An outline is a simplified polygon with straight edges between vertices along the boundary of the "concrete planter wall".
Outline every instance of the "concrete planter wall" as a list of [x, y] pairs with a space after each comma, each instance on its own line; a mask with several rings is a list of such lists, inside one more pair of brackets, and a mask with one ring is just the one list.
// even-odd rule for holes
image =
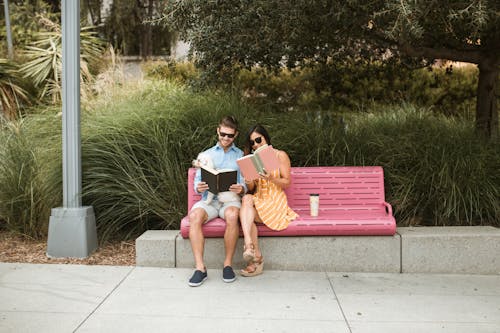
[[[418, 227], [398, 228], [395, 236], [331, 236], [309, 237], [261, 237], [260, 241], [265, 260], [265, 269], [278, 270], [362, 272], [480, 274], [500, 274], [500, 229], [486, 226], [484, 227]], [[193, 267], [194, 263], [189, 240], [181, 237], [178, 230], [149, 230], [136, 240], [136, 265], [141, 266], [170, 267]], [[222, 238], [207, 238], [205, 248], [205, 261], [208, 268], [221, 268], [224, 257], [224, 246]], [[243, 240], [239, 238], [233, 266], [243, 268], [242, 254]]]

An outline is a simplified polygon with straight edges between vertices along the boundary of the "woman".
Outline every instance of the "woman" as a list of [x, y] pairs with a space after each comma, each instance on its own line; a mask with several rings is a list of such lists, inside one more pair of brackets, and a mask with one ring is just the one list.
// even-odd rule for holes
[[[244, 238], [245, 245], [243, 257], [247, 263], [247, 267], [239, 272], [244, 276], [253, 276], [261, 274], [263, 270], [263, 257], [258, 244], [258, 232], [255, 222], [263, 223], [270, 228], [274, 230], [282, 230], [288, 227], [289, 222], [295, 219], [298, 215], [288, 206], [287, 199], [284, 189], [288, 187], [290, 183], [290, 160], [286, 152], [280, 150], [274, 149], [280, 163], [279, 169], [271, 171], [266, 171], [260, 174], [260, 178], [253, 181], [245, 181], [249, 192], [254, 194], [246, 194], [242, 199], [242, 205], [240, 211], [240, 217]], [[247, 155], [264, 145], [271, 145], [271, 140], [268, 133], [264, 127], [260, 125], [256, 125], [249, 130], [245, 140], [244, 154]]]

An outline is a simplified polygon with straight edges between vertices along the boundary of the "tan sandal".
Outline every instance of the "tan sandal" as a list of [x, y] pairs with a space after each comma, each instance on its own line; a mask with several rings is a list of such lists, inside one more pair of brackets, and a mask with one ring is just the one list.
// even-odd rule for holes
[[264, 260], [263, 262], [263, 257], [262, 255], [259, 257], [255, 257], [254, 261], [250, 261], [245, 269], [240, 270], [240, 274], [245, 277], [250, 277], [262, 274], [263, 272], [263, 268]]
[[255, 260], [255, 247], [253, 243], [252, 243], [247, 247], [245, 244], [244, 248], [243, 257], [244, 261], [249, 262], [251, 262]]

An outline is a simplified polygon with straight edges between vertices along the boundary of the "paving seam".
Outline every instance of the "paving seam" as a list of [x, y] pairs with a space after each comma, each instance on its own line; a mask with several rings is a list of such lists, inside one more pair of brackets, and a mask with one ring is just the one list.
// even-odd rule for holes
[[136, 268], [136, 266], [132, 266], [130, 270], [116, 285], [104, 298], [86, 317], [73, 331], [73, 333], [77, 332], [81, 327], [96, 311], [115, 291], [129, 276]]
[[339, 299], [335, 291], [332, 281], [328, 275], [328, 273], [326, 272], [324, 272], [328, 280], [332, 291], [336, 299], [338, 305], [340, 309], [345, 322], [348, 328], [350, 333], [352, 333], [352, 330], [349, 322], [346, 316]]

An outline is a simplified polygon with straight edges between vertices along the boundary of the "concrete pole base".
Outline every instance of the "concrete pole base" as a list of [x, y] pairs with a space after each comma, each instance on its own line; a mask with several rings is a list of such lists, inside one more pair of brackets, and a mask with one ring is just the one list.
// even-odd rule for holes
[[84, 206], [77, 208], [68, 208], [60, 207], [52, 209], [49, 224], [47, 251], [47, 256], [58, 258], [66, 257], [85, 258], [89, 256], [97, 247], [97, 235], [94, 211], [92, 206]]

